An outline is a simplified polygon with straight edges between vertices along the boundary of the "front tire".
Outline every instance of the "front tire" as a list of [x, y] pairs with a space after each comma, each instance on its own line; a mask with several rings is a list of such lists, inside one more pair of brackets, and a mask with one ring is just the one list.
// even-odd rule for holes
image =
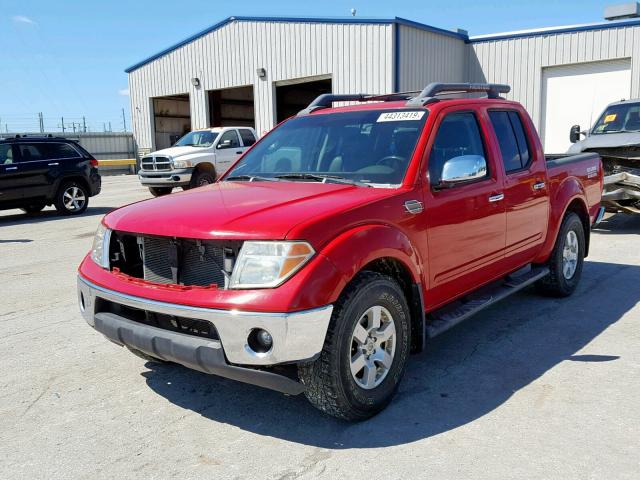
[[54, 203], [56, 210], [63, 215], [77, 215], [82, 213], [87, 209], [89, 201], [89, 195], [86, 187], [80, 183], [75, 181], [69, 181], [63, 183], [57, 191]]
[[306, 387], [305, 396], [315, 407], [332, 416], [351, 421], [360, 421], [371, 417], [386, 407], [393, 397], [404, 373], [410, 350], [410, 313], [405, 297], [398, 283], [388, 276], [373, 272], [364, 271], [357, 275], [347, 287], [336, 304], [320, 356], [313, 362], [299, 365], [298, 374], [301, 381]]
[[21, 208], [22, 211], [29, 215], [34, 215], [39, 213], [45, 208], [45, 204], [43, 203], [38, 204], [27, 205], [27, 206]]
[[571, 295], [577, 287], [581, 276], [586, 245], [584, 228], [582, 222], [577, 214], [570, 212], [563, 219], [554, 248], [548, 263], [550, 274], [537, 283], [537, 287], [540, 292], [547, 295], [559, 297], [565, 297]]
[[215, 183], [215, 176], [211, 172], [204, 170], [201, 171], [196, 171], [192, 176], [189, 186], [189, 188], [195, 188]]
[[170, 187], [149, 187], [150, 192], [154, 197], [158, 197], [170, 194], [174, 188]]

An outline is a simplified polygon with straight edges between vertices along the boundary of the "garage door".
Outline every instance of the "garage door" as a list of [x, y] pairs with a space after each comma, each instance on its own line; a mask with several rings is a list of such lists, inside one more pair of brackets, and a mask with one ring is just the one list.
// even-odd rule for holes
[[542, 116], [542, 136], [546, 153], [564, 153], [570, 147], [569, 130], [572, 125], [579, 124], [583, 130], [590, 128], [607, 105], [612, 102], [629, 98], [631, 89], [631, 60], [622, 60], [588, 63], [543, 69], [542, 99], [543, 103]]

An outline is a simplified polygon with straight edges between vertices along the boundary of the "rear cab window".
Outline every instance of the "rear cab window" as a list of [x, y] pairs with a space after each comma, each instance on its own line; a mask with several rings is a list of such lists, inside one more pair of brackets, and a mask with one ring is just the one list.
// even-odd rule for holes
[[490, 110], [489, 117], [498, 141], [502, 158], [506, 173], [515, 172], [528, 167], [531, 162], [531, 157], [530, 148], [520, 116], [517, 111], [509, 110]]
[[248, 129], [239, 129], [240, 136], [242, 140], [244, 146], [247, 147], [253, 145], [256, 141], [255, 137], [252, 131]]

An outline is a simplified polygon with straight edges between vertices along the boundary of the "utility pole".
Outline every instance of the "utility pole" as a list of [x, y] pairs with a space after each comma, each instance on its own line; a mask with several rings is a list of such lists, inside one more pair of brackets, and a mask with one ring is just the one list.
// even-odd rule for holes
[[112, 132], [112, 129], [111, 122], [109, 122], [109, 132]]
[[107, 132], [106, 126], [106, 123], [103, 122], [103, 132], [107, 133], [105, 132]]
[[87, 131], [85, 116], [82, 117], [83, 121], [83, 130], [85, 134]]
[[126, 109], [122, 108], [122, 112], [123, 126], [123, 131], [126, 132], [127, 130], [126, 123], [125, 110]]
[[65, 118], [61, 117], [61, 126], [63, 135], [65, 132], [65, 128], [64, 119]]
[[40, 112], [38, 113], [39, 119], [40, 133], [44, 133], [44, 129], [43, 114], [44, 113]]

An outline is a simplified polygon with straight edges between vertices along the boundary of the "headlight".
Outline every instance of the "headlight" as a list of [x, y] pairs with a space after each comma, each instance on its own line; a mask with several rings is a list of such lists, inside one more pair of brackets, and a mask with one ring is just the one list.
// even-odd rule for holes
[[233, 288], [272, 288], [278, 286], [290, 277], [304, 265], [315, 253], [312, 247], [306, 242], [245, 241], [240, 252], [234, 267], [229, 286]]
[[100, 223], [96, 232], [91, 252], [91, 258], [95, 263], [103, 268], [108, 269], [109, 267], [109, 243], [111, 234], [111, 230], [110, 230]]
[[193, 162], [190, 160], [173, 160], [173, 167], [176, 168], [186, 168], [193, 167]]

